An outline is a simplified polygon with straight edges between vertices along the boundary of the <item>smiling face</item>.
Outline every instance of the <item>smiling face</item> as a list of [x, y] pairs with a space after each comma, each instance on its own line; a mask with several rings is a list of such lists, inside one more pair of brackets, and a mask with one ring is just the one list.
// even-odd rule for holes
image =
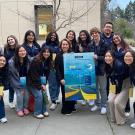
[[3, 68], [5, 66], [6, 62], [6, 60], [4, 56], [0, 56], [0, 68]]
[[120, 45], [121, 43], [121, 39], [119, 35], [114, 35], [113, 37], [113, 41], [116, 45]]
[[65, 40], [63, 40], [61, 44], [61, 48], [64, 53], [67, 53], [68, 52], [70, 48], [70, 44]]
[[43, 53], [43, 55], [44, 59], [48, 59], [50, 55], [50, 53], [48, 49], [46, 49]]
[[132, 64], [134, 60], [133, 56], [131, 52], [127, 52], [124, 57], [124, 61], [127, 65], [131, 65]]
[[80, 38], [82, 41], [86, 41], [87, 37], [85, 32], [81, 32], [80, 34]]
[[28, 36], [27, 34], [27, 41], [29, 42], [33, 42], [35, 37], [34, 36], [34, 35], [31, 31], [31, 34], [30, 32]]
[[112, 24], [107, 23], [106, 25], [105, 23], [104, 29], [103, 29], [105, 34], [108, 35], [110, 35], [112, 32], [112, 26], [113, 28]]
[[18, 55], [20, 58], [24, 58], [26, 55], [26, 49], [25, 51], [24, 47], [20, 47], [18, 53]]
[[100, 34], [97, 32], [92, 32], [91, 35], [92, 36], [94, 40], [96, 40], [100, 39]]
[[110, 65], [113, 64], [114, 59], [110, 52], [107, 52], [105, 55], [105, 62]]
[[15, 44], [16, 42], [14, 38], [12, 37], [8, 37], [7, 40], [7, 44], [8, 44], [10, 48], [15, 48]]
[[69, 32], [67, 35], [67, 37], [70, 41], [74, 40], [75, 37], [73, 32]]
[[54, 33], [52, 33], [51, 37], [51, 41], [55, 41], [56, 39], [56, 34]]

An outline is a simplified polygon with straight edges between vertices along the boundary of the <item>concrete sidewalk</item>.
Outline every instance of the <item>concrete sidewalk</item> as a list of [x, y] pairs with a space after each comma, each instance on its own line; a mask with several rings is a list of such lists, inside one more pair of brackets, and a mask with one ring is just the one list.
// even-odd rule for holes
[[27, 116], [21, 118], [17, 116], [14, 109], [10, 109], [7, 105], [7, 93], [5, 93], [6, 113], [7, 113], [8, 123], [4, 124], [0, 124], [0, 135], [135, 135], [135, 130], [130, 128], [129, 126], [133, 119], [133, 115], [131, 115], [126, 125], [122, 126], [118, 126], [109, 122], [109, 119], [107, 115], [100, 115], [100, 112], [91, 112], [89, 106], [81, 106], [79, 103], [77, 106], [78, 112], [74, 113], [70, 116], [67, 116], [60, 114], [61, 105], [59, 105], [55, 111], [49, 111], [50, 115], [50, 117], [39, 120], [35, 118], [31, 115]]

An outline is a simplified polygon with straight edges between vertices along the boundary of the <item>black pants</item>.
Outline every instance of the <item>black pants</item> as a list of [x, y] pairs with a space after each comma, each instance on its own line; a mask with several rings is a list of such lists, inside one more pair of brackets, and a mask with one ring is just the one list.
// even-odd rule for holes
[[126, 105], [125, 112], [130, 112], [130, 100], [129, 97]]
[[61, 113], [64, 114], [68, 114], [72, 112], [75, 106], [76, 102], [77, 101], [66, 101], [65, 98], [65, 88], [62, 84], [61, 86], [62, 96], [62, 106]]
[[133, 105], [134, 117], [135, 119], [135, 100], [133, 104]]

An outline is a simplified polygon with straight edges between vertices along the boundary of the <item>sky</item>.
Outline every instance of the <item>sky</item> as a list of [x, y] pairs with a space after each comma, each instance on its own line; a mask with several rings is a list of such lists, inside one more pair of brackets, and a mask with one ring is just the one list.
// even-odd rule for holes
[[117, 6], [120, 6], [120, 8], [124, 9], [129, 2], [132, 1], [132, 2], [135, 1], [135, 0], [112, 0], [111, 5], [110, 3], [111, 7], [115, 7], [114, 8]]

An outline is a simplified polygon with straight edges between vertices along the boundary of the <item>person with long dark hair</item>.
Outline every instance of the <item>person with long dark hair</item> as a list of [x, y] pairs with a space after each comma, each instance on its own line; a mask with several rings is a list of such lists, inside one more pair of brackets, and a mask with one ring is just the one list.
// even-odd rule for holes
[[[119, 64], [120, 67], [121, 65], [121, 69], [124, 69], [123, 67], [124, 63], [124, 56], [125, 52], [129, 47], [129, 46], [124, 40], [120, 34], [116, 33], [114, 33], [113, 40], [113, 48], [115, 55], [115, 60], [117, 64]], [[125, 115], [128, 117], [130, 114], [130, 99], [128, 99], [127, 104], [125, 110]], [[122, 70], [118, 73], [121, 74], [123, 74], [124, 71]]]
[[55, 110], [57, 106], [60, 88], [60, 85], [56, 78], [56, 71], [54, 65], [55, 65], [54, 63], [56, 55], [56, 54], [60, 52], [59, 45], [59, 38], [57, 33], [55, 32], [50, 32], [47, 36], [46, 41], [42, 46], [42, 48], [47, 47], [49, 47], [51, 51], [53, 54], [53, 58], [52, 65], [53, 65], [50, 71], [48, 79], [49, 87], [49, 91], [52, 104], [50, 106], [50, 110]]
[[[131, 82], [131, 85], [135, 86], [135, 52], [133, 50], [130, 50], [126, 51], [126, 52], [124, 56], [124, 62], [128, 65], [129, 69], [129, 73]], [[133, 127], [135, 130], [135, 100], [133, 104], [134, 116], [134, 123], [133, 123], [130, 125], [132, 129]]]
[[[105, 70], [107, 75], [109, 79], [110, 85], [109, 89], [108, 104], [110, 112], [111, 123], [112, 122], [113, 122], [117, 124], [117, 125], [121, 125], [125, 124], [126, 120], [125, 111], [124, 111], [126, 104], [128, 100], [128, 94], [130, 86], [130, 82], [128, 68], [123, 62], [124, 65], [122, 66], [117, 62], [115, 56], [115, 52], [113, 52], [109, 50], [109, 51], [106, 52], [105, 56], [106, 70]], [[120, 70], [125, 71], [120, 74], [118, 73], [122, 71]]]
[[50, 115], [49, 114], [47, 111], [46, 105], [43, 101], [43, 92], [45, 92], [46, 88], [46, 82], [48, 79], [49, 73], [52, 66], [52, 55], [50, 49], [48, 47], [44, 47], [46, 48], [43, 48], [39, 54], [35, 57], [34, 58], [31, 63], [28, 74], [28, 84], [29, 88], [32, 93], [33, 94], [35, 103], [34, 108], [34, 116], [37, 118], [41, 119]]
[[2, 55], [0, 55], [0, 122], [2, 123], [6, 123], [7, 121], [7, 119], [5, 115], [5, 110], [3, 98], [4, 93], [3, 92], [3, 88], [4, 90], [8, 89], [8, 84], [7, 86], [8, 78], [7, 80], [8, 76], [8, 72], [6, 62], [6, 58]]
[[73, 30], [69, 30], [66, 35], [66, 38], [70, 40], [71, 44], [71, 50], [72, 52], [76, 52], [77, 41], [76, 40], [76, 35], [74, 31]]
[[[11, 35], [7, 37], [7, 42], [4, 47], [4, 55], [6, 58], [7, 64], [9, 60], [14, 56], [16, 47], [18, 46], [18, 42], [17, 38], [13, 35]], [[11, 86], [9, 82], [9, 107], [11, 108], [15, 108], [15, 104], [13, 103], [14, 97], [14, 90]]]
[[17, 103], [16, 107], [17, 115], [21, 117], [25, 115], [28, 115], [29, 114], [28, 105], [29, 93], [28, 91], [26, 82], [28, 70], [29, 69], [30, 61], [27, 55], [27, 53], [24, 47], [22, 46], [18, 46], [15, 51], [15, 55], [14, 56], [9, 62], [9, 73], [10, 81], [11, 85], [16, 93], [16, 99]]
[[62, 106], [61, 113], [66, 115], [70, 115], [75, 109], [75, 103], [77, 102], [73, 101], [66, 101], [65, 98], [65, 89], [64, 84], [65, 86], [64, 73], [64, 69], [63, 56], [64, 54], [72, 52], [71, 51], [71, 42], [67, 39], [63, 39], [60, 44], [60, 46], [61, 52], [58, 54], [57, 54], [55, 62], [56, 69], [56, 73], [58, 81], [60, 82], [62, 95]]
[[24, 37], [24, 41], [22, 45], [26, 50], [29, 57], [33, 58], [35, 56], [39, 53], [41, 49], [40, 50], [40, 46], [37, 42], [36, 37], [34, 31], [30, 30], [29, 30], [27, 31], [26, 32]]

